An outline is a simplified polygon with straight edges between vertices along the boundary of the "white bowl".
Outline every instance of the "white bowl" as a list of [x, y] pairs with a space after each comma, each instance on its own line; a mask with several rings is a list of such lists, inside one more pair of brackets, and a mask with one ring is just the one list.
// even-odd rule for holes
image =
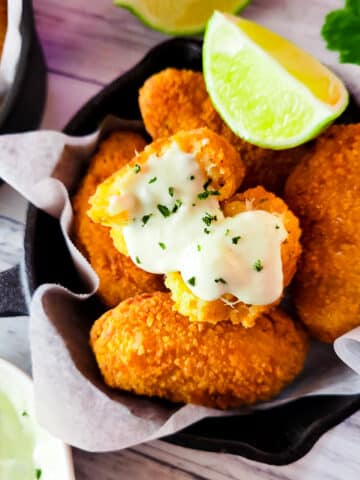
[[32, 431], [35, 439], [35, 446], [33, 455], [35, 467], [41, 469], [41, 480], [75, 480], [71, 451], [70, 447], [65, 444], [51, 435], [46, 431], [36, 422], [33, 385], [31, 378], [15, 366], [0, 358], [0, 394], [5, 394], [19, 414], [19, 419], [27, 430]]

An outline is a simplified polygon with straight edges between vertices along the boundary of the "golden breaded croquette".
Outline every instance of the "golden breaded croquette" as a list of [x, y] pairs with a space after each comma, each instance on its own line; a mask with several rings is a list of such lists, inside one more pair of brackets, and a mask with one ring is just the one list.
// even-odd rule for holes
[[0, 55], [1, 55], [4, 45], [8, 24], [8, 8], [7, 1], [2, 1], [0, 4]]
[[[182, 314], [188, 317], [191, 321], [216, 323], [221, 321], [228, 320], [235, 324], [241, 324], [245, 327], [252, 327], [260, 314], [270, 310], [281, 301], [281, 296], [276, 303], [268, 305], [248, 305], [242, 302], [237, 302], [237, 298], [226, 295], [226, 303], [221, 299], [209, 302], [201, 299], [194, 295], [183, 280], [179, 272], [167, 274], [165, 284], [170, 289], [172, 298], [175, 303], [175, 308]], [[301, 252], [301, 246], [299, 241], [301, 233], [298, 220], [281, 199], [261, 187], [258, 187], [236, 195], [222, 204], [224, 216], [231, 217], [248, 210], [263, 210], [273, 214], [278, 215], [289, 235], [281, 245], [281, 256], [283, 268], [283, 278], [284, 288], [290, 283], [295, 273], [297, 262]]]
[[317, 139], [313, 153], [308, 155], [289, 177], [286, 187], [286, 199], [289, 205], [299, 217], [303, 232], [302, 242], [303, 250], [295, 283], [294, 298], [300, 317], [315, 338], [329, 343], [347, 331], [360, 325], [360, 265], [359, 261], [360, 239], [358, 231], [360, 219], [360, 124], [353, 125], [334, 125]]
[[246, 167], [246, 174], [243, 185], [244, 189], [255, 187], [260, 185], [269, 190], [281, 195], [283, 191], [285, 180], [310, 147], [305, 145], [287, 150], [276, 151], [258, 147], [247, 142], [235, 135], [223, 121], [213, 106], [206, 90], [202, 73], [188, 70], [179, 70], [172, 68], [168, 68], [148, 78], [139, 92], [139, 105], [146, 129], [153, 139], [168, 136], [182, 130], [189, 130], [201, 127], [207, 127], [226, 138], [237, 150]]
[[114, 215], [109, 215], [109, 201], [112, 196], [120, 195], [119, 185], [134, 174], [134, 166], [144, 166], [151, 155], [156, 154], [159, 158], [175, 141], [184, 153], [193, 153], [196, 161], [199, 165], [206, 179], [212, 179], [209, 188], [219, 193], [217, 200], [224, 200], [232, 196], [239, 187], [244, 176], [245, 169], [235, 149], [222, 137], [207, 128], [202, 128], [192, 131], [180, 132], [171, 137], [157, 140], [150, 144], [129, 163], [98, 186], [96, 193], [90, 200], [91, 208], [88, 213], [93, 221], [113, 228], [111, 234], [116, 247], [123, 253], [128, 253], [123, 239], [122, 229], [129, 221], [127, 211], [122, 211]]
[[72, 239], [79, 249], [88, 260], [98, 275], [100, 282], [98, 293], [103, 302], [109, 307], [113, 307], [126, 298], [145, 292], [164, 290], [164, 285], [161, 276], [151, 274], [140, 269], [127, 257], [118, 252], [114, 246], [108, 228], [93, 223], [86, 213], [89, 207], [88, 200], [94, 193], [98, 185], [116, 170], [122, 167], [132, 159], [136, 151], [141, 151], [146, 144], [143, 138], [138, 134], [131, 132], [115, 132], [101, 143], [97, 152], [90, 162], [88, 170], [72, 200], [74, 217], [72, 228]]
[[124, 301], [98, 319], [92, 328], [90, 342], [106, 384], [113, 387], [143, 395], [161, 397], [176, 402], [185, 402], [226, 409], [268, 400], [277, 395], [302, 369], [308, 346], [306, 334], [283, 311], [275, 310], [259, 318], [255, 327], [249, 330], [226, 321], [216, 325], [193, 323], [175, 311], [169, 294], [159, 292], [151, 294], [144, 294]]

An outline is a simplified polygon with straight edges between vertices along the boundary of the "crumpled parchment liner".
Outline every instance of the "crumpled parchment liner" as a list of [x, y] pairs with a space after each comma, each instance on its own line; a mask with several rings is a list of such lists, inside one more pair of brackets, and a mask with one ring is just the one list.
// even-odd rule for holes
[[[65, 241], [74, 263], [84, 282], [84, 294], [75, 294], [60, 285], [46, 284], [39, 287], [33, 297], [30, 309], [30, 334], [37, 412], [40, 423], [53, 434], [67, 443], [89, 451], [106, 451], [123, 449], [139, 443], [171, 434], [207, 416], [231, 415], [235, 413], [245, 413], [248, 409], [227, 412], [191, 405], [183, 406], [109, 389], [103, 382], [88, 342], [90, 329], [95, 317], [91, 307], [92, 297], [98, 285], [97, 275], [69, 239], [68, 234], [72, 218], [72, 212], [68, 191], [78, 180], [79, 174], [94, 151], [99, 140], [110, 131], [117, 129], [141, 129], [138, 123], [107, 117], [96, 133], [83, 137], [70, 137], [58, 132], [44, 131], [2, 136], [0, 140], [0, 176], [36, 206], [59, 218]], [[335, 354], [332, 346], [313, 342], [304, 370], [295, 381], [275, 401], [261, 404], [254, 408], [265, 409], [306, 395], [323, 394], [349, 394], [360, 393], [360, 376], [343, 364]], [[336, 350], [339, 356], [360, 374], [360, 327], [336, 341]]]

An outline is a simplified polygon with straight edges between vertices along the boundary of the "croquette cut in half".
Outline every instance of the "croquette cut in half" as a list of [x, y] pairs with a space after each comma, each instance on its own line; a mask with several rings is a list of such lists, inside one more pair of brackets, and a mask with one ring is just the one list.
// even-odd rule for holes
[[301, 319], [315, 338], [328, 343], [348, 331], [360, 325], [360, 264], [359, 260], [360, 242], [359, 232], [360, 210], [360, 123], [351, 125], [335, 125], [330, 128], [316, 140], [315, 148], [294, 171], [288, 180], [286, 187], [286, 200], [295, 213], [299, 216], [303, 233], [302, 239], [303, 251], [294, 285], [294, 300]]
[[121, 193], [121, 186], [134, 175], [134, 170], [139, 172], [153, 154], [159, 157], [175, 142], [184, 154], [193, 154], [195, 160], [200, 167], [205, 179], [210, 179], [209, 188], [219, 194], [216, 198], [220, 201], [231, 197], [240, 186], [246, 170], [235, 149], [225, 139], [207, 128], [190, 131], [180, 132], [171, 137], [160, 139], [146, 146], [131, 162], [111, 176], [98, 186], [95, 194], [90, 200], [91, 207], [88, 214], [93, 221], [112, 228], [111, 234], [116, 247], [123, 253], [127, 255], [127, 249], [123, 238], [122, 227], [128, 224], [131, 220], [128, 216], [128, 212], [124, 210], [112, 215], [109, 212], [109, 205], [111, 198]]
[[95, 192], [98, 185], [117, 170], [127, 164], [134, 156], [138, 152], [142, 151], [146, 144], [144, 139], [138, 134], [130, 131], [117, 131], [101, 142], [97, 151], [91, 160], [87, 171], [72, 199], [73, 213], [72, 238], [75, 244], [91, 264], [99, 277], [100, 285], [97, 294], [110, 309], [126, 298], [145, 292], [160, 291], [165, 290], [162, 276], [154, 275], [139, 268], [126, 256], [120, 253], [114, 246], [108, 228], [93, 223], [86, 213], [89, 207], [89, 199]]
[[[185, 316], [189, 317], [191, 321], [215, 323], [228, 320], [235, 324], [241, 324], [245, 327], [253, 327], [259, 315], [270, 310], [281, 301], [281, 295], [275, 303], [268, 305], [249, 305], [239, 301], [227, 293], [223, 298], [213, 301], [206, 301], [199, 298], [190, 290], [178, 272], [167, 274], [165, 284], [170, 289], [172, 298], [175, 303], [175, 309]], [[258, 187], [234, 196], [222, 203], [222, 210], [226, 217], [231, 217], [243, 212], [254, 210], [263, 210], [278, 216], [282, 222], [288, 234], [281, 246], [281, 256], [283, 272], [283, 287], [288, 286], [296, 271], [297, 262], [301, 252], [300, 238], [301, 232], [298, 219], [288, 208], [284, 201], [261, 187]]]
[[190, 322], [187, 318], [174, 311], [170, 294], [158, 292], [151, 294], [145, 294], [125, 300], [112, 310], [108, 311], [96, 321], [91, 331], [90, 343], [105, 381], [108, 386], [152, 397], [162, 397], [174, 402], [194, 403], [222, 409], [233, 408], [271, 399], [293, 380], [303, 367], [308, 345], [305, 332], [283, 312], [277, 309], [259, 317], [255, 327], [250, 330], [226, 321], [214, 325]]
[[221, 118], [215, 109], [206, 90], [204, 79], [202, 73], [189, 70], [181, 70], [173, 68], [168, 68], [149, 77], [139, 91], [139, 105], [145, 126], [149, 134], [155, 139], [172, 135], [181, 130], [190, 130], [202, 127], [207, 127], [227, 139], [238, 152], [246, 167], [246, 175], [242, 186], [243, 190], [261, 185], [268, 190], [282, 196], [285, 182], [288, 176], [312, 145], [305, 144], [295, 148], [277, 151], [258, 147], [247, 142], [234, 134]]

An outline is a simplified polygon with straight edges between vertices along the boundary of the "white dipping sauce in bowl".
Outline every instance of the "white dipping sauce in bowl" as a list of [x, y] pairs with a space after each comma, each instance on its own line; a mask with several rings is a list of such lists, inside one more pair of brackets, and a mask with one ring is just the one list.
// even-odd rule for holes
[[47, 432], [37, 423], [35, 414], [33, 384], [30, 378], [16, 367], [0, 358], [0, 480], [75, 480], [70, 448]]

